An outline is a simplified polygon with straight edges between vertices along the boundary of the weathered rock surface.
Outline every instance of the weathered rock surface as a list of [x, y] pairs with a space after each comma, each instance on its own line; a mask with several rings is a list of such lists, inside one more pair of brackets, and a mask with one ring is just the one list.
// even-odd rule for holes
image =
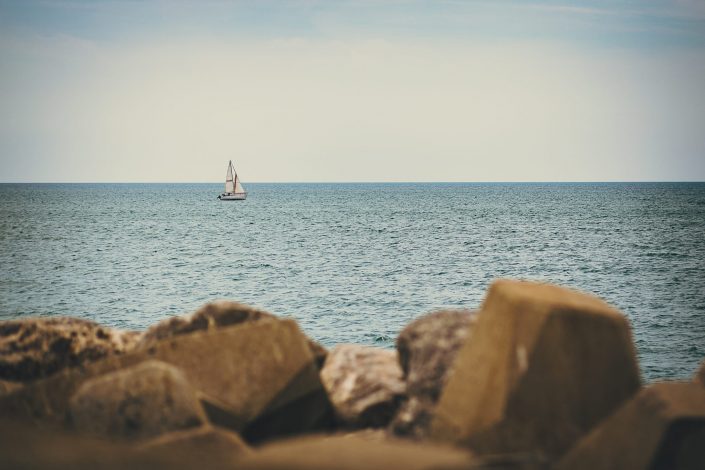
[[[148, 329], [142, 336], [137, 344], [137, 348], [148, 348], [158, 341], [200, 331], [206, 331], [251, 322], [279, 319], [275, 315], [240, 303], [229, 301], [222, 300], [206, 304], [191, 314], [184, 316], [174, 316], [159, 322]], [[320, 370], [327, 354], [327, 350], [317, 342], [307, 338], [311, 350]]]
[[0, 322], [0, 379], [4, 380], [25, 382], [44, 378], [66, 368], [80, 366], [113, 354], [122, 354], [130, 350], [138, 340], [140, 333], [129, 331], [114, 330], [90, 321], [67, 317], [52, 317], [4, 321]]
[[705, 388], [695, 383], [674, 383], [655, 384], [644, 389], [633, 399], [623, 406], [586, 436], [560, 460], [556, 468], [560, 470], [601, 469], [705, 469]]
[[183, 462], [192, 462], [200, 468], [208, 468], [207, 462], [217, 462], [226, 466], [231, 466], [235, 467], [236, 463], [242, 456], [250, 454], [253, 450], [236, 434], [221, 428], [210, 426], [203, 426], [198, 428], [168, 433], [147, 442], [139, 447], [140, 452], [156, 455], [168, 454]]
[[450, 372], [451, 366], [461, 345], [468, 339], [477, 316], [477, 312], [466, 310], [443, 310], [426, 315], [413, 321], [402, 330], [397, 339], [396, 345], [407, 388], [408, 399], [403, 402], [391, 425], [391, 430], [396, 434], [423, 438], [427, 433], [434, 407]]
[[628, 323], [623, 315], [595, 297], [550, 285], [515, 281], [499, 280], [491, 286], [473, 331], [472, 340], [465, 343], [458, 353], [453, 370], [436, 408], [431, 433], [437, 439], [466, 444], [480, 454], [530, 452], [553, 458], [559, 456], [601, 420], [608, 416], [640, 388], [640, 378]]
[[200, 331], [212, 330], [223, 327], [256, 321], [277, 319], [273, 314], [235, 302], [221, 300], [206, 304], [191, 314], [184, 316], [174, 316], [161, 321], [147, 329], [140, 340], [137, 346], [141, 348], [149, 347], [158, 341]]
[[68, 401], [85, 380], [137, 364], [148, 359], [156, 359], [180, 368], [188, 380], [198, 392], [209, 419], [216, 424], [230, 427], [252, 443], [281, 436], [328, 428], [332, 420], [332, 411], [306, 338], [291, 319], [247, 323], [232, 327], [192, 333], [162, 340], [145, 349], [139, 349], [121, 356], [112, 356], [83, 368], [67, 370], [56, 376], [28, 385], [16, 392], [0, 398], [0, 413], [17, 419], [39, 421], [62, 421], [68, 409]]
[[166, 432], [199, 426], [207, 420], [196, 396], [195, 391], [182, 372], [176, 367], [162, 362], [149, 360], [128, 368], [94, 378], [82, 384], [70, 401], [69, 408], [71, 420], [75, 429], [82, 433], [114, 438], [130, 438], [139, 439], [150, 438]]
[[704, 385], [705, 385], [705, 361], [703, 361], [695, 375], [694, 380]]
[[457, 449], [429, 444], [412, 443], [399, 440], [376, 441], [352, 436], [316, 436], [275, 443], [264, 446], [256, 452], [240, 460], [239, 465], [240, 469], [297, 470], [328, 470], [332, 469], [343, 470], [396, 469], [414, 470], [429, 469], [470, 469], [474, 459], [470, 453]]
[[439, 397], [448, 372], [458, 350], [471, 333], [471, 327], [476, 320], [477, 312], [466, 310], [441, 310], [421, 317], [408, 324], [400, 333], [396, 342], [399, 359], [407, 385], [407, 394], [414, 396], [424, 396], [436, 401]]
[[405, 385], [402, 379], [402, 372], [399, 366], [396, 352], [370, 347], [346, 344], [337, 346], [330, 351], [321, 372], [321, 378], [333, 405], [337, 416], [341, 423], [354, 427], [374, 427], [385, 426], [392, 417], [405, 393]]

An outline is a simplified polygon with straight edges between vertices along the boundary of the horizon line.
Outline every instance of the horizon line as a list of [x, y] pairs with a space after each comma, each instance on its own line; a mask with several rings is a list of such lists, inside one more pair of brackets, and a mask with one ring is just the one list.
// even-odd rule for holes
[[[244, 184], [572, 184], [647, 183], [705, 183], [705, 180], [647, 180], [642, 180], [520, 180], [500, 180], [478, 181], [251, 181]], [[186, 181], [0, 181], [0, 184], [122, 184], [223, 184], [222, 182]]]

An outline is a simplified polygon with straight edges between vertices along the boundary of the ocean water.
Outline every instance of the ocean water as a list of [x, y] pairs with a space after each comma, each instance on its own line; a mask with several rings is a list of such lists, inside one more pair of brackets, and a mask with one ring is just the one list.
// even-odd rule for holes
[[413, 318], [438, 308], [478, 308], [492, 279], [505, 277], [548, 281], [594, 293], [624, 312], [631, 322], [644, 379], [689, 378], [705, 355], [705, 183], [582, 184], [250, 184], [246, 202], [218, 202], [219, 184], [0, 184], [0, 319], [69, 314], [121, 328], [142, 329], [167, 316], [188, 313], [208, 301], [221, 298], [238, 300], [296, 320], [310, 336], [327, 345], [345, 342], [392, 347], [397, 333]]

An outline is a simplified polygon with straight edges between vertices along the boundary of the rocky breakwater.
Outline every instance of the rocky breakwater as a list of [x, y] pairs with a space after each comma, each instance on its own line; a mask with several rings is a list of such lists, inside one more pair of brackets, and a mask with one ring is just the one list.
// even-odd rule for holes
[[329, 352], [303, 334], [294, 321], [231, 302], [210, 303], [189, 316], [169, 318], [141, 333], [116, 331], [77, 319], [27, 319], [0, 323], [0, 460], [10, 468], [127, 468], [358, 469], [367, 468], [452, 469], [493, 468], [705, 468], [705, 390], [702, 367], [691, 382], [642, 385], [629, 326], [624, 315], [595, 297], [551, 285], [503, 280], [493, 283], [479, 311], [440, 311], [423, 316], [406, 326], [397, 338], [397, 351], [354, 345], [338, 345]]

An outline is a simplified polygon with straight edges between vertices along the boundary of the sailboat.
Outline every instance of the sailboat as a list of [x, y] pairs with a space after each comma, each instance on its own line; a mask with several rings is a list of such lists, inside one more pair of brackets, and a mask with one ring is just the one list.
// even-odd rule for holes
[[246, 200], [247, 192], [245, 191], [235, 170], [231, 160], [230, 159], [226, 175], [225, 188], [225, 192], [218, 196], [218, 199], [223, 201], [238, 200]]

